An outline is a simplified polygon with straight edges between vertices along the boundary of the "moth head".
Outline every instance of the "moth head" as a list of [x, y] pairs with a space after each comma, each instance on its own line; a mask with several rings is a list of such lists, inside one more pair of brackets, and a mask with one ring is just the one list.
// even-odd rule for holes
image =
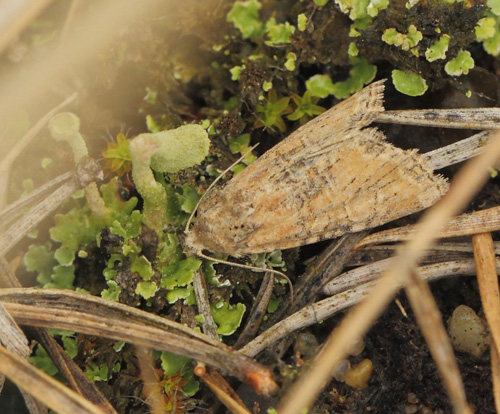
[[200, 204], [196, 221], [193, 227], [188, 231], [185, 243], [187, 248], [193, 253], [198, 254], [205, 250], [215, 253], [225, 253], [237, 258], [243, 255], [239, 252], [241, 242], [246, 236], [255, 226], [250, 225], [248, 221], [248, 212], [252, 210], [249, 206], [243, 207], [237, 198], [228, 199], [220, 189], [216, 189], [205, 197]]

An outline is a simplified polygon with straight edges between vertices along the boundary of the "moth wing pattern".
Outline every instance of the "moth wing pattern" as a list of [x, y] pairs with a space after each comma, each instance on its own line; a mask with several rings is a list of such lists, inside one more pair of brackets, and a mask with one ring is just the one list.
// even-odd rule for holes
[[194, 248], [226, 253], [236, 257], [249, 254], [266, 252], [294, 247], [374, 227], [421, 210], [435, 203], [447, 190], [447, 182], [426, 166], [424, 158], [413, 151], [404, 151], [386, 142], [383, 133], [376, 129], [367, 127], [383, 109], [383, 82], [376, 82], [301, 127], [258, 159], [224, 186], [207, 195], [200, 205], [197, 222], [188, 236], [188, 242]]

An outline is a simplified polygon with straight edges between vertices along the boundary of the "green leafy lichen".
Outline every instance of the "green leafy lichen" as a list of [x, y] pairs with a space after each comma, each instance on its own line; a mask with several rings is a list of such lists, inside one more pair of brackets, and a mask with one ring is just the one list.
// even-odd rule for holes
[[231, 335], [237, 330], [241, 323], [246, 307], [244, 304], [240, 303], [234, 306], [224, 302], [219, 303], [219, 304], [211, 306], [211, 310], [214, 320], [218, 327], [216, 332], [220, 335], [226, 336]]
[[469, 70], [473, 68], [475, 64], [473, 59], [469, 51], [461, 51], [455, 58], [446, 63], [445, 68], [446, 73], [452, 76], [459, 76], [468, 74]]
[[423, 36], [421, 32], [417, 30], [417, 29], [414, 25], [410, 25], [408, 28], [407, 34], [400, 33], [394, 28], [389, 28], [385, 30], [382, 36], [382, 40], [388, 44], [396, 46], [401, 48], [402, 50], [407, 51], [416, 46], [422, 40]]
[[408, 71], [392, 70], [392, 77], [393, 83], [396, 89], [400, 92], [410, 96], [419, 96], [423, 95], [426, 91], [428, 87], [426, 81], [419, 75], [413, 72]]
[[258, 0], [250, 0], [246, 1], [236, 1], [227, 16], [227, 21], [231, 22], [242, 34], [243, 39], [246, 39], [256, 37], [262, 34], [264, 30], [264, 23], [260, 20], [259, 11], [262, 6]]
[[432, 62], [439, 59], [446, 59], [446, 53], [448, 50], [450, 40], [450, 36], [444, 34], [425, 51], [425, 56], [428, 62]]

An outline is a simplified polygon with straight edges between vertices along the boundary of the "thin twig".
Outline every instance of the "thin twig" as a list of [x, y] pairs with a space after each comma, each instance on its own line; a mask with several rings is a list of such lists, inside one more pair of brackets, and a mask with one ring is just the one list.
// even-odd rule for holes
[[[293, 332], [321, 322], [335, 315], [345, 309], [360, 303], [371, 293], [376, 283], [375, 279], [380, 273], [371, 274], [366, 272], [367, 277], [353, 282], [352, 286], [348, 289], [327, 298], [305, 307], [274, 325], [249, 343], [238, 352], [254, 357], [265, 349], [272, 347], [275, 342], [287, 336]], [[420, 273], [425, 280], [431, 281], [447, 277], [464, 276], [471, 276], [476, 273], [474, 261], [472, 258], [467, 260], [462, 260], [445, 263], [439, 263], [423, 266], [419, 268]], [[497, 262], [498, 269], [500, 270], [500, 258]], [[382, 266], [378, 271], [383, 271]]]
[[122, 304], [75, 292], [62, 290], [26, 288], [22, 289], [0, 289], [0, 300], [17, 322], [24, 325], [68, 329], [83, 333], [119, 340], [154, 349], [168, 351], [194, 359], [216, 367], [236, 377], [252, 386], [263, 395], [271, 395], [278, 390], [269, 370], [249, 358], [237, 353], [225, 345], [182, 325], [157, 316]]
[[491, 358], [492, 372], [493, 390], [497, 412], [500, 412], [500, 371], [499, 367], [500, 343], [500, 293], [498, 283], [498, 274], [495, 262], [494, 246], [492, 237], [490, 233], [483, 233], [472, 236], [474, 255], [477, 271], [477, 278], [483, 307], [487, 322], [492, 336], [491, 347]]
[[[500, 231], [500, 205], [495, 207], [461, 215], [451, 219], [437, 234], [437, 238], [449, 238], [476, 234], [484, 232]], [[363, 246], [408, 240], [418, 232], [422, 224], [410, 225], [383, 231], [369, 235], [359, 242], [354, 248], [358, 249]]]
[[195, 273], [193, 284], [195, 296], [199, 314], [203, 316], [202, 328], [204, 333], [215, 340], [219, 340], [219, 337], [217, 333], [217, 327], [212, 314], [210, 307], [206, 282], [202, 271], [198, 269]]
[[0, 346], [0, 373], [2, 373], [20, 388], [28, 392], [53, 410], [60, 413], [69, 412], [79, 414], [105, 414], [102, 410], [68, 388], [61, 383], [39, 369], [36, 368], [20, 357]]

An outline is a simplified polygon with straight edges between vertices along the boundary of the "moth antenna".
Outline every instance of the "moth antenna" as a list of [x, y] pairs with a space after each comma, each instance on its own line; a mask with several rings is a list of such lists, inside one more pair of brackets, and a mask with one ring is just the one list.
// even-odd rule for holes
[[294, 290], [293, 285], [290, 279], [287, 275], [282, 272], [272, 269], [266, 268], [262, 268], [233, 262], [209, 256], [201, 252], [197, 252], [196, 255], [202, 258], [219, 263], [228, 265], [230, 266], [242, 268], [254, 271], [255, 272], [269, 272], [277, 275], [285, 279], [288, 283], [290, 287], [291, 304], [293, 305], [294, 299]]
[[189, 231], [189, 228], [192, 222], [194, 216], [201, 202], [205, 196], [215, 185], [221, 178], [225, 175], [235, 166], [240, 162], [260, 144], [258, 143], [253, 146], [247, 151], [239, 158], [221, 173], [209, 186], [205, 192], [198, 201], [188, 219], [184, 232], [186, 235]]

